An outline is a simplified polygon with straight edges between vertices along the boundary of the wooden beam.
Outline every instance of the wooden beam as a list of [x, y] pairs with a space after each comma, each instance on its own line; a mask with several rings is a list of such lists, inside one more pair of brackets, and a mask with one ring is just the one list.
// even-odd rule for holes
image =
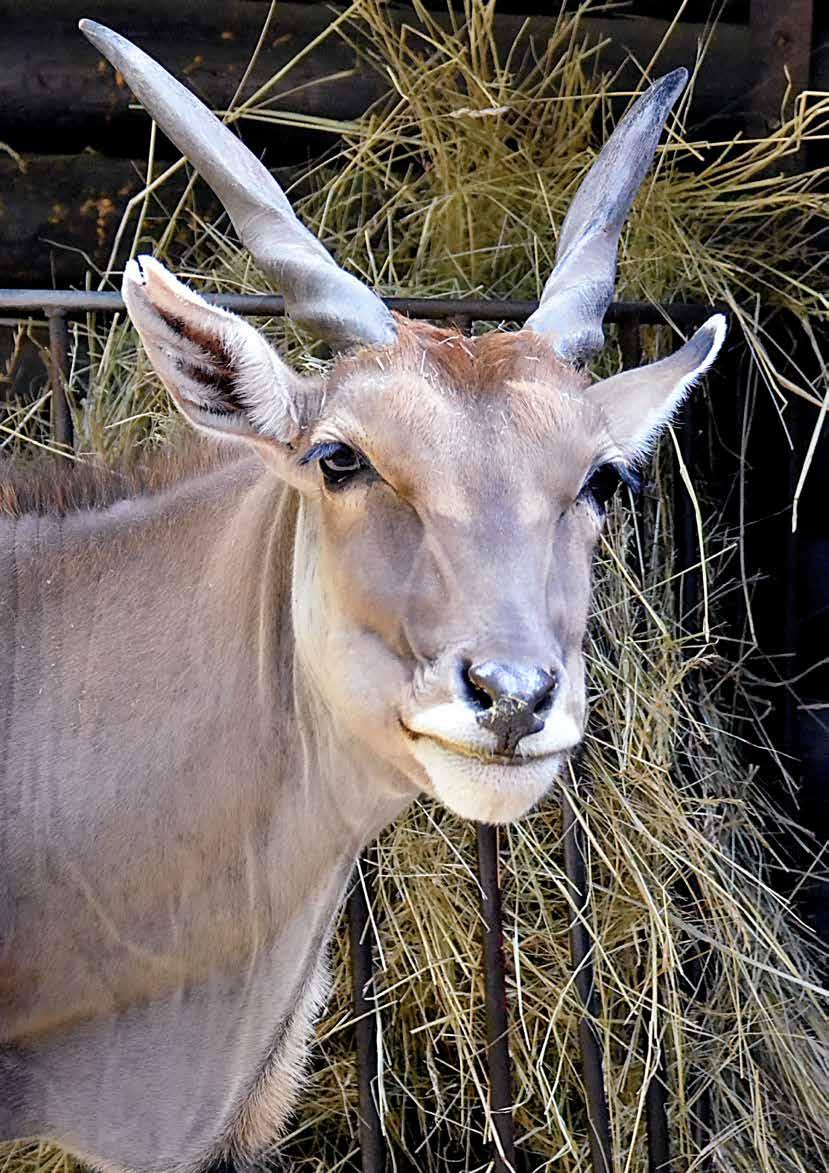
[[[27, 287], [80, 284], [89, 267], [100, 269], [107, 265], [118, 225], [130, 199], [143, 189], [146, 164], [88, 153], [74, 155], [22, 156], [18, 160], [0, 153], [0, 287]], [[183, 170], [168, 180], [159, 194], [165, 208], [172, 208], [183, 191], [188, 178]], [[199, 210], [208, 217], [219, 215], [220, 206], [208, 188], [199, 181]], [[157, 197], [151, 197], [150, 216], [159, 221], [164, 213]], [[132, 242], [132, 230], [126, 233], [119, 260]]]
[[[139, 157], [146, 148], [149, 122], [117, 75], [76, 30], [77, 0], [29, 0], [10, 9], [0, 41], [0, 139], [20, 151], [75, 151], [89, 145], [118, 155]], [[122, 0], [115, 15], [110, 0], [85, 0], [84, 14], [115, 26], [192, 87], [209, 105], [224, 109], [232, 101], [259, 36], [266, 8], [245, 0], [179, 0], [173, 7], [165, 0]], [[302, 115], [345, 120], [356, 118], [388, 90], [388, 79], [358, 60], [357, 51], [334, 33], [316, 45], [276, 88], [272, 107]], [[745, 26], [720, 22], [696, 81], [692, 118], [699, 127], [743, 126], [753, 108], [757, 80], [756, 49]], [[598, 55], [603, 69], [619, 73], [618, 87], [623, 90], [637, 83], [640, 71], [631, 61], [648, 62], [670, 27], [669, 21], [652, 18], [584, 17], [580, 28], [591, 43], [607, 42]], [[243, 90], [248, 96], [327, 30], [334, 16], [326, 5], [280, 2], [260, 56]], [[681, 22], [672, 31], [654, 69], [658, 75], [681, 64], [692, 65], [707, 31], [705, 25]], [[555, 20], [545, 16], [522, 17], [508, 12], [495, 16], [494, 35], [504, 56], [520, 31], [538, 46], [550, 35]], [[278, 143], [279, 163], [299, 158], [312, 133], [308, 127], [296, 129], [246, 124], [245, 132], [256, 143]], [[812, 6], [804, 0], [793, 0], [774, 21], [775, 36], [788, 38], [784, 57], [799, 62], [800, 24], [788, 14]], [[396, 24], [416, 23], [411, 8], [400, 6], [387, 9]], [[771, 0], [756, 0], [764, 9], [775, 10]]]
[[815, 14], [813, 0], [751, 0], [749, 39], [754, 78], [750, 91], [749, 133], [759, 136], [767, 134], [780, 126], [783, 102], [789, 85], [788, 113], [796, 95], [810, 87], [812, 66], [813, 35]]
[[[258, 41], [268, 9], [242, 0], [155, 0], [86, 0], [82, 7], [74, 0], [26, 0], [5, 12], [0, 47], [0, 141], [33, 153], [77, 151], [89, 146], [127, 157], [140, 157], [146, 150], [149, 122], [125, 83], [77, 29], [78, 13], [116, 28], [185, 82], [212, 107], [225, 108], [233, 101]], [[337, 34], [328, 37], [297, 65], [276, 92], [293, 91], [274, 106], [309, 116], [320, 114], [344, 120], [361, 114], [387, 84], [367, 71], [329, 84], [325, 78], [354, 68], [356, 54]], [[247, 79], [243, 92], [248, 97], [329, 27], [334, 17], [326, 4], [280, 3], [255, 67]], [[297, 138], [307, 140], [307, 130]]]
[[0, 154], [0, 283], [7, 285], [70, 284], [79, 281], [88, 265], [105, 266], [115, 231], [128, 201], [142, 186], [139, 167], [129, 161], [91, 155], [24, 157], [18, 160]]

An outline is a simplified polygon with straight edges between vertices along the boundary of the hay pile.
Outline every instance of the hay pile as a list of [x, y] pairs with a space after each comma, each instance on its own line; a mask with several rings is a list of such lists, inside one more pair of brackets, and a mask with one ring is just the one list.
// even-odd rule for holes
[[[588, 667], [593, 703], [579, 806], [589, 841], [602, 1035], [618, 1169], [637, 1173], [647, 1167], [643, 1089], [662, 1051], [667, 1066], [672, 1154], [678, 1171], [710, 1167], [735, 1173], [812, 1173], [829, 1165], [825, 1009], [806, 932], [769, 882], [770, 849], [762, 833], [786, 767], [769, 749], [759, 770], [747, 763], [743, 743], [768, 746], [742, 665], [753, 652], [748, 635], [722, 627], [719, 602], [740, 585], [739, 536], [717, 527], [715, 505], [700, 501], [707, 605], [691, 635], [678, 625], [671, 507], [676, 454], [669, 440], [653, 471], [659, 504], [647, 507], [641, 530], [624, 502], [613, 514], [600, 550]], [[613, 79], [598, 74], [576, 14], [561, 16], [549, 45], [517, 44], [509, 60], [498, 58], [491, 31], [494, 6], [470, 0], [450, 36], [419, 6], [411, 29], [395, 31], [381, 3], [356, 3], [331, 35], [372, 34], [371, 62], [391, 80], [389, 100], [343, 132], [339, 156], [297, 178], [298, 208], [341, 261], [386, 293], [536, 297], [552, 265], [556, 233], [574, 191], [608, 132]], [[819, 173], [779, 174], [780, 159], [826, 131], [829, 97], [797, 101], [777, 133], [761, 141], [730, 144], [689, 143], [683, 139], [681, 109], [635, 208], [619, 254], [620, 298], [719, 301], [733, 311], [732, 338], [744, 336], [761, 383], [784, 409], [792, 393], [821, 404], [823, 387], [781, 379], [766, 322], [775, 308], [788, 308], [819, 352], [816, 326], [827, 317], [829, 281], [815, 233], [827, 220]], [[473, 828], [424, 803], [382, 836], [374, 874], [383, 1101], [387, 1134], [419, 1168], [473, 1170], [485, 1123], [484, 1024]], [[503, 875], [519, 1144], [530, 1169], [587, 1170], [589, 1163], [577, 1040], [579, 1006], [569, 966], [567, 899], [558, 808], [550, 801], [505, 834]], [[82, 448], [111, 459], [168, 435], [169, 409], [127, 325], [90, 319], [77, 327], [73, 383], [82, 399], [75, 420]], [[356, 1168], [356, 1093], [344, 934], [335, 949], [336, 990], [320, 1027], [317, 1063], [283, 1154], [286, 1167], [306, 1171]], [[124, 230], [201, 288], [250, 293], [268, 287], [219, 224], [201, 222], [196, 188], [175, 209], [165, 209], [163, 180], [136, 206]], [[45, 402], [8, 414], [11, 446], [47, 442]], [[58, 1155], [17, 1148], [5, 1163], [9, 1173], [51, 1167]], [[262, 92], [234, 112], [241, 117], [283, 122]], [[671, 342], [666, 331], [651, 331], [649, 357]], [[299, 360], [300, 342], [288, 326], [288, 350]], [[262, 324], [284, 346], [283, 324]], [[619, 364], [611, 345], [602, 370]]]

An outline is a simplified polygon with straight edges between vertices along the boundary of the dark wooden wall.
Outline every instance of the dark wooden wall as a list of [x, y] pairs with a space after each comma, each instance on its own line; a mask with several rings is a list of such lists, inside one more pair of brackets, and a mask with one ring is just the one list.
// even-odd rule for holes
[[[258, 37], [268, 5], [257, 0], [0, 0], [0, 140], [18, 156], [0, 151], [0, 286], [35, 286], [81, 282], [87, 262], [103, 264], [126, 201], [141, 187], [140, 161], [146, 158], [150, 125], [116, 75], [77, 30], [78, 13], [109, 23], [142, 46], [214, 107], [230, 104]], [[764, 0], [729, 0], [695, 85], [694, 129], [713, 136], [760, 129], [775, 118], [784, 82], [784, 63], [801, 79], [808, 77], [812, 0], [787, 0], [786, 6]], [[319, 80], [355, 67], [355, 53], [337, 37], [331, 37], [309, 54], [286, 82], [284, 108], [306, 114], [345, 119], [357, 116], [386, 89], [386, 80], [362, 66], [349, 77], [327, 82]], [[597, 38], [611, 38], [600, 58], [607, 68], [623, 67], [619, 85], [625, 86], [625, 60], [631, 52], [640, 62], [650, 59], [679, 4], [644, 0], [616, 14], [584, 20]], [[332, 18], [327, 4], [281, 2], [267, 43], [245, 88], [248, 94], [324, 30]], [[275, 166], [295, 163], [333, 147], [332, 136], [315, 132], [246, 124], [245, 138]], [[693, 61], [709, 3], [693, 0], [659, 60], [664, 70]], [[533, 33], [541, 38], [552, 23], [545, 0], [500, 0], [496, 36], [506, 47], [529, 12]], [[829, 89], [829, 54], [816, 52], [811, 63], [812, 83]], [[160, 159], [173, 155], [164, 140], [156, 148]], [[402, 5], [392, 10], [401, 22], [411, 13]]]

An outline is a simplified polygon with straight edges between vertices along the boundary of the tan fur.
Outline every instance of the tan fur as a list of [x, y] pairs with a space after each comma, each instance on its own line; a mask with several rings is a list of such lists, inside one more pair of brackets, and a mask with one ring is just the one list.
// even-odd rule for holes
[[139, 449], [118, 467], [111, 467], [93, 458], [72, 459], [35, 452], [34, 456], [11, 458], [0, 461], [0, 516], [19, 517], [29, 514], [64, 516], [81, 510], [102, 510], [116, 502], [161, 492], [186, 479], [198, 477], [239, 459], [239, 449], [198, 434], [182, 425], [176, 429], [172, 442], [151, 450]]
[[222, 1147], [222, 1155], [240, 1165], [265, 1158], [278, 1144], [301, 1091], [301, 1085], [308, 1063], [308, 1044], [315, 1020], [325, 1004], [330, 988], [330, 976], [327, 965], [323, 962], [314, 974], [283, 1034], [232, 1124]]
[[562, 385], [583, 388], [590, 381], [558, 358], [550, 342], [542, 336], [522, 331], [493, 330], [477, 337], [468, 337], [454, 327], [441, 327], [395, 315], [399, 335], [394, 344], [382, 350], [366, 349], [338, 362], [335, 372], [336, 379], [353, 377], [356, 373], [375, 374], [378, 369], [427, 374], [446, 387], [486, 395], [517, 380], [535, 383], [548, 387]]

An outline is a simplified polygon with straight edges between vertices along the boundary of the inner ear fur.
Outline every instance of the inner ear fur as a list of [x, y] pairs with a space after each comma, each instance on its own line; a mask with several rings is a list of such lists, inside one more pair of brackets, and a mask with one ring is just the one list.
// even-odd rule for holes
[[622, 372], [583, 391], [584, 398], [600, 408], [606, 420], [612, 438], [628, 458], [635, 461], [647, 455], [655, 443], [661, 430], [668, 424], [693, 387], [711, 366], [725, 339], [727, 327], [725, 315], [717, 314], [707, 320], [681, 348], [668, 357], [643, 367]]
[[128, 312], [155, 369], [185, 417], [199, 429], [230, 439], [290, 445], [300, 435], [303, 380], [282, 361], [266, 340], [246, 321], [208, 302], [188, 288], [151, 257], [141, 257], [126, 266], [122, 291]]

